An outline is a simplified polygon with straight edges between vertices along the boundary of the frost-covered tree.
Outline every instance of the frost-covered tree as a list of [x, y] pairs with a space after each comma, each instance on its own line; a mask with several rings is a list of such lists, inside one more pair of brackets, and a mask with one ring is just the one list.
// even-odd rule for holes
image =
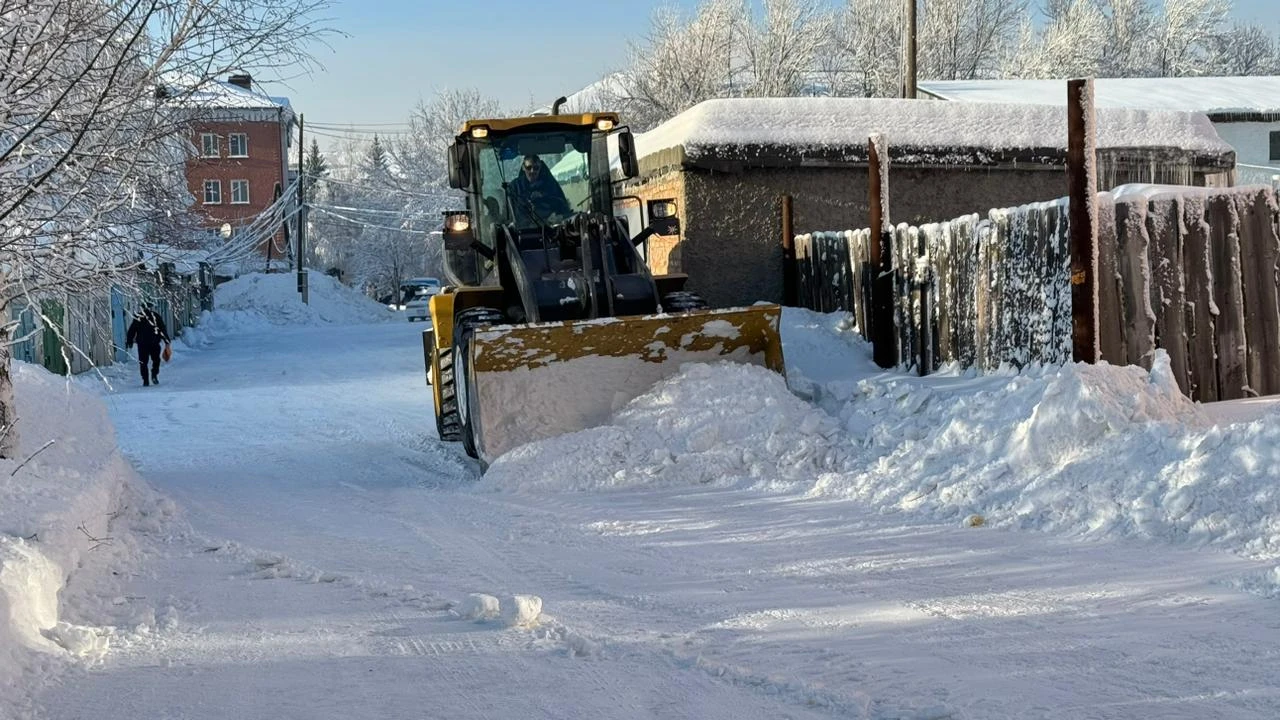
[[470, 119], [493, 117], [501, 114], [499, 103], [473, 88], [440, 89], [429, 101], [420, 101], [410, 114], [408, 131], [399, 137], [393, 145], [392, 153], [396, 164], [408, 188], [426, 195], [435, 195], [436, 201], [432, 207], [423, 210], [440, 211], [458, 194], [449, 192], [447, 180], [447, 149], [464, 122]]
[[[9, 318], [17, 305], [39, 310], [46, 296], [100, 292], [113, 283], [131, 283], [143, 241], [171, 239], [192, 201], [185, 187], [182, 168], [190, 150], [186, 123], [202, 90], [222, 76], [244, 68], [282, 71], [306, 62], [307, 42], [324, 31], [315, 25], [314, 13], [327, 5], [321, 0], [14, 0], [0, 4], [0, 217], [0, 318]], [[4, 324], [0, 332], [0, 456], [12, 457], [17, 447], [7, 344], [14, 325]]]
[[782, 97], [809, 94], [815, 68], [821, 53], [828, 49], [835, 23], [834, 14], [820, 0], [764, 0], [762, 20], [758, 23], [752, 22], [750, 16], [742, 14], [739, 20], [744, 23], [739, 32], [743, 40], [746, 86], [742, 94], [758, 97]]
[[989, 78], [999, 75], [1001, 61], [1017, 39], [1020, 26], [1027, 17], [1027, 3], [1023, 0], [930, 0], [924, 3], [918, 46], [918, 68], [921, 79], [946, 80]]
[[1280, 48], [1275, 37], [1270, 35], [1256, 24], [1236, 23], [1222, 34], [1218, 39], [1208, 74], [1226, 76], [1249, 75], [1262, 75], [1280, 73]]
[[743, 0], [704, 0], [691, 19], [672, 7], [661, 8], [654, 13], [647, 36], [629, 47], [628, 69], [624, 74], [616, 104], [626, 115], [630, 124], [638, 129], [651, 127], [698, 103], [711, 98], [741, 94], [741, 87], [735, 88], [735, 46], [741, 51], [740, 29], [746, 24], [747, 7]]
[[1226, 0], [1165, 0], [1162, 20], [1154, 29], [1154, 46], [1150, 63], [1151, 75], [1162, 77], [1204, 75], [1210, 67], [1220, 39], [1226, 30], [1226, 22], [1231, 4]]
[[337, 147], [333, 171], [319, 185], [311, 215], [316, 265], [327, 271], [337, 271], [344, 281], [381, 300], [393, 298], [403, 280], [430, 272], [438, 266], [440, 249], [432, 247], [428, 234], [439, 227], [440, 217], [434, 205], [426, 211], [421, 199], [430, 195], [417, 189], [415, 182], [407, 181], [403, 171], [379, 136], [366, 141], [351, 138]]
[[867, 97], [890, 97], [899, 95], [904, 75], [903, 34], [905, 3], [900, 0], [850, 0], [836, 18], [831, 56], [823, 60], [830, 67], [840, 68], [841, 77], [832, 77], [833, 94]]
[[1062, 77], [1087, 75], [1101, 77], [1157, 77], [1223, 74], [1255, 74], [1275, 72], [1275, 43], [1264, 30], [1252, 24], [1227, 25], [1231, 4], [1228, 0], [1054, 0], [1045, 7], [1045, 20], [1039, 33], [1026, 24], [1017, 50], [1006, 57], [1005, 74], [1020, 77]]
[[1049, 17], [1042, 31], [1038, 33], [1029, 21], [1023, 22], [1018, 43], [1005, 57], [1003, 75], [1009, 77], [1041, 78], [1098, 76], [1103, 63], [1104, 45], [1098, 41], [1108, 32], [1108, 20], [1094, 0], [1060, 0], [1048, 8]]

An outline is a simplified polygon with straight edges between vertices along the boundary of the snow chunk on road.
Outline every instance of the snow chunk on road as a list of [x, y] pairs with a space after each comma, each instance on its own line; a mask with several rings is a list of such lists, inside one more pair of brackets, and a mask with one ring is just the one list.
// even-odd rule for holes
[[508, 597], [502, 604], [502, 616], [506, 624], [510, 627], [530, 627], [536, 624], [541, 614], [543, 602], [539, 596], [518, 594]]
[[459, 617], [480, 622], [497, 619], [501, 612], [499, 599], [491, 595], [479, 593], [472, 593], [460, 603], [454, 612]]
[[309, 277], [309, 304], [304, 304], [297, 290], [296, 273], [255, 273], [242, 276], [218, 286], [215, 295], [215, 316], [232, 312], [249, 316], [239, 318], [240, 324], [246, 324], [293, 325], [351, 324], [389, 321], [400, 317], [385, 306], [323, 274], [311, 273]]

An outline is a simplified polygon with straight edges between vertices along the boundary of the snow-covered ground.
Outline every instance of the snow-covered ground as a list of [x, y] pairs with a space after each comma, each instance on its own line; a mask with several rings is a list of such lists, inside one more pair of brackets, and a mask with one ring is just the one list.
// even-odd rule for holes
[[790, 381], [753, 367], [692, 365], [626, 406], [607, 425], [521, 447], [497, 460], [483, 478], [457, 447], [435, 440], [417, 325], [385, 322], [382, 307], [313, 281], [314, 312], [296, 305], [289, 276], [260, 276], [220, 290], [219, 306], [162, 372], [162, 386], [142, 389], [127, 368], [72, 383], [20, 365], [17, 379], [26, 453], [58, 439], [10, 478], [17, 461], [0, 461], [0, 718], [598, 718], [1272, 718], [1280, 716], [1280, 497], [1280, 416], [1266, 402], [1197, 407], [1176, 394], [1167, 372], [1105, 367], [1039, 368], [980, 377], [955, 372], [922, 378], [878, 371], [844, 318], [788, 310], [783, 320]]

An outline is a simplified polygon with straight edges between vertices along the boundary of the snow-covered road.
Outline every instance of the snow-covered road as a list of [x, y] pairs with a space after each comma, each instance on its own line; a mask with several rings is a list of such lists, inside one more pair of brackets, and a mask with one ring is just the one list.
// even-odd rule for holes
[[[1130, 540], [1083, 541], [1040, 532], [932, 523], [904, 514], [880, 514], [855, 501], [790, 491], [677, 485], [581, 492], [564, 489], [521, 493], [483, 482], [457, 448], [434, 440], [417, 325], [382, 323], [351, 326], [299, 327], [230, 337], [167, 368], [159, 388], [123, 390], [108, 401], [122, 447], [147, 480], [182, 506], [193, 531], [155, 539], [154, 556], [119, 601], [155, 612], [155, 630], [118, 641], [102, 663], [79, 671], [40, 698], [48, 720], [352, 718], [872, 718], [1272, 718], [1280, 716], [1280, 614], [1275, 601], [1237, 591], [1232, 581], [1260, 570], [1258, 564], [1223, 552], [1182, 550]], [[471, 593], [538, 595], [545, 603], [540, 624], [530, 628], [461, 619], [452, 610]]]

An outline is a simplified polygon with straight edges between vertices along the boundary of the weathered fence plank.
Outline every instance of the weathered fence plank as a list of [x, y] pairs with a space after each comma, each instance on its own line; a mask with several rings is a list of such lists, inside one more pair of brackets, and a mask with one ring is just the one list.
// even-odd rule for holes
[[1120, 295], [1123, 310], [1124, 332], [1128, 363], [1150, 369], [1155, 347], [1155, 317], [1151, 308], [1148, 287], [1150, 273], [1147, 260], [1149, 242], [1146, 230], [1146, 200], [1139, 202], [1122, 201], [1115, 204], [1118, 253], [1118, 266], [1121, 278]]
[[1117, 222], [1114, 202], [1098, 202], [1098, 215], [1099, 267], [1098, 274], [1099, 309], [1098, 316], [1101, 359], [1113, 365], [1128, 365], [1129, 361], [1124, 337], [1123, 322], [1124, 315], [1120, 297], [1120, 278], [1118, 258]]
[[1242, 279], [1250, 385], [1255, 392], [1265, 395], [1280, 393], [1280, 362], [1275, 362], [1280, 355], [1280, 309], [1277, 304], [1277, 261], [1279, 240], [1277, 239], [1275, 209], [1267, 192], [1259, 191], [1248, 195], [1235, 195], [1237, 212], [1240, 221], [1240, 232], [1243, 275]]
[[1249, 384], [1241, 274], [1240, 246], [1238, 239], [1239, 224], [1232, 197], [1228, 195], [1216, 195], [1208, 197], [1207, 214], [1210, 231], [1214, 278], [1214, 300], [1217, 307], [1216, 342], [1218, 361], [1219, 399], [1235, 399], [1247, 396]]
[[1183, 228], [1181, 204], [1177, 195], [1152, 198], [1147, 216], [1147, 226], [1150, 239], [1149, 262], [1151, 271], [1150, 302], [1157, 318], [1156, 327], [1157, 345], [1165, 350], [1170, 360], [1170, 367], [1182, 391], [1189, 395], [1191, 391], [1186, 323], [1186, 289], [1183, 274]]
[[1217, 368], [1215, 295], [1211, 230], [1206, 219], [1207, 197], [1188, 197], [1183, 200], [1183, 226], [1186, 231], [1183, 254], [1186, 283], [1186, 300], [1191, 396], [1205, 403], [1220, 400]]

